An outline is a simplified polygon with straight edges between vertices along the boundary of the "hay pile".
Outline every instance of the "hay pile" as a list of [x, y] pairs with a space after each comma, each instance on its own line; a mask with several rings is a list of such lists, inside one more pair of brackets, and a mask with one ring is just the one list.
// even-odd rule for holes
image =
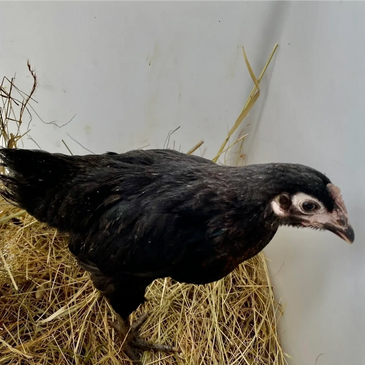
[[[121, 344], [108, 322], [113, 320], [113, 312], [108, 304], [93, 287], [88, 275], [78, 267], [67, 247], [67, 237], [63, 236], [16, 208], [1, 201], [0, 226], [0, 250], [3, 254], [0, 266], [0, 355], [0, 364], [129, 364], [120, 348]], [[142, 335], [148, 339], [177, 346], [180, 353], [170, 355], [145, 352], [144, 364], [248, 364], [252, 365], [285, 364], [285, 359], [277, 337], [277, 308], [268, 278], [264, 256], [261, 254], [243, 264], [225, 279], [205, 286], [189, 285], [175, 282], [168, 278], [157, 280], [149, 286], [146, 295], [148, 300], [134, 315], [134, 319], [147, 310], [150, 315], [142, 330]], [[16, 291], [13, 281], [18, 285]]]
[[[94, 289], [87, 273], [79, 268], [67, 247], [67, 237], [39, 222], [24, 212], [0, 200], [0, 364], [22, 365], [29, 364], [71, 365], [130, 364], [121, 350], [121, 342], [109, 323], [115, 319], [113, 311], [105, 299]], [[148, 287], [146, 294], [147, 302], [132, 315], [133, 321], [146, 311], [151, 315], [142, 327], [141, 335], [148, 340], [173, 345], [180, 351], [174, 354], [144, 353], [143, 364], [220, 365], [281, 365], [288, 364], [278, 339], [277, 323], [281, 314], [279, 305], [275, 302], [263, 253], [241, 265], [223, 280], [204, 286], [191, 285], [174, 282], [169, 278], [157, 280]], [[33, 78], [33, 87], [28, 95], [15, 87], [13, 79], [4, 78], [0, 89], [3, 102], [0, 121], [0, 142], [9, 147], [14, 147], [21, 137], [20, 130], [23, 115], [31, 109], [29, 105], [36, 87], [36, 76], [28, 63], [28, 68]], [[264, 72], [256, 79], [245, 55], [246, 63], [254, 82], [255, 86], [240, 116], [229, 133], [215, 159], [228, 150], [224, 148], [229, 139], [260, 95], [259, 84]], [[19, 92], [19, 101], [10, 94], [15, 90]], [[189, 153], [199, 147], [204, 142], [200, 142]], [[234, 143], [243, 142], [244, 135]], [[16, 118], [16, 106], [19, 110]]]

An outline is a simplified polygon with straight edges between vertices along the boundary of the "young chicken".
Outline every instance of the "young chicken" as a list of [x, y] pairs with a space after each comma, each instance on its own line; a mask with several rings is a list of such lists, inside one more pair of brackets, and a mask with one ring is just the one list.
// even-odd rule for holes
[[145, 317], [130, 327], [129, 316], [144, 300], [145, 289], [154, 279], [169, 276], [178, 281], [203, 284], [219, 280], [231, 272], [236, 266], [260, 252], [272, 239], [280, 225], [329, 230], [348, 242], [354, 242], [354, 232], [348, 221], [347, 212], [339, 190], [325, 175], [309, 167], [295, 164], [274, 163], [236, 167], [220, 166], [206, 159], [169, 150], [137, 150], [122, 154], [108, 153], [103, 155], [69, 156], [41, 151], [1, 149], [0, 155], [7, 172], [0, 177], [3, 187], [0, 193], [7, 200], [26, 210], [37, 219], [70, 234], [69, 248], [76, 257], [81, 267], [90, 272], [93, 283], [106, 297], [117, 314], [120, 323], [113, 325], [125, 339], [124, 350], [133, 361], [139, 363], [138, 349], [172, 350], [167, 346], [151, 344], [139, 338], [138, 330]]

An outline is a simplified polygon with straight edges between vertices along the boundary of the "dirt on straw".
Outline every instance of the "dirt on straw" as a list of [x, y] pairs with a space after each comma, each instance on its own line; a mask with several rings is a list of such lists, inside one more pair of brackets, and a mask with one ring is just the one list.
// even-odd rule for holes
[[[93, 286], [87, 273], [80, 269], [67, 247], [67, 237], [39, 222], [25, 212], [0, 200], [0, 364], [23, 365], [44, 364], [65, 365], [131, 364], [121, 349], [122, 343], [109, 323], [116, 318], [110, 306]], [[144, 364], [239, 365], [285, 365], [287, 361], [278, 339], [277, 324], [281, 314], [281, 306], [275, 302], [264, 255], [260, 254], [241, 265], [229, 275], [220, 281], [206, 285], [192, 285], [176, 282], [168, 278], [156, 280], [147, 288], [146, 295], [147, 301], [132, 316], [132, 321], [147, 311], [150, 315], [142, 328], [141, 335], [149, 340], [178, 347], [178, 353], [172, 354], [145, 352], [142, 360]], [[1, 130], [4, 145], [14, 148], [21, 137], [20, 128], [24, 111], [29, 109], [29, 103], [36, 87], [36, 76], [28, 64], [34, 83], [29, 96], [22, 92], [23, 101], [18, 102], [4, 85], [4, 80], [10, 83], [10, 90], [17, 90], [12, 79], [4, 79], [1, 88], [2, 107]], [[245, 60], [255, 85], [248, 102], [215, 158], [227, 151], [226, 144], [258, 98], [259, 86], [263, 73], [256, 80], [245, 55]], [[23, 111], [16, 120], [14, 110], [17, 105]], [[200, 147], [203, 142], [199, 142], [189, 153]], [[13, 135], [9, 130], [9, 123], [13, 123]]]

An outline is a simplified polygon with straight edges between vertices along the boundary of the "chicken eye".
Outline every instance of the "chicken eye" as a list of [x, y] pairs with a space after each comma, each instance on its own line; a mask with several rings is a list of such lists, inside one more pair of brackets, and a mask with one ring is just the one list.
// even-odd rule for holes
[[318, 209], [320, 207], [315, 202], [309, 201], [304, 201], [301, 206], [303, 210], [303, 211], [308, 212], [312, 212]]

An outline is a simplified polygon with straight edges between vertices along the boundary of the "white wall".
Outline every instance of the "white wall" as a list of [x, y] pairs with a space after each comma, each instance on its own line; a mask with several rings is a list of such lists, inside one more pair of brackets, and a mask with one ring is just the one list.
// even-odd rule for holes
[[274, 241], [268, 246], [266, 253], [272, 262], [271, 269], [277, 294], [286, 305], [282, 326], [285, 350], [294, 357], [293, 364], [342, 365], [348, 364], [365, 365], [365, 353], [363, 349], [365, 333], [365, 248], [364, 244], [365, 234], [364, 218], [365, 214], [365, 171], [363, 167], [365, 160], [364, 138], [365, 134], [365, 62], [365, 2], [313, 3], [294, 3], [289, 7], [282, 29], [281, 46], [267, 92], [267, 98], [261, 112], [256, 132], [250, 142], [250, 162], [275, 160], [308, 164], [328, 174], [332, 181], [341, 188], [356, 235], [355, 243], [351, 247], [332, 234], [282, 228]]
[[[356, 234], [354, 246], [348, 245], [332, 234], [282, 228], [267, 250], [276, 294], [286, 306], [281, 328], [285, 351], [293, 357], [292, 365], [365, 365], [365, 354], [362, 348], [365, 331], [365, 248], [363, 244], [365, 231], [363, 223], [365, 195], [364, 151], [365, 41], [365, 3], [334, 2], [318, 3], [263, 2], [219, 3], [9, 3], [1, 3], [0, 24], [0, 74], [10, 76], [17, 73], [17, 82], [25, 88], [31, 83], [24, 62], [29, 58], [36, 69], [39, 79], [37, 110], [46, 122], [54, 120], [63, 125], [76, 113], [72, 122], [61, 129], [33, 119], [31, 135], [45, 150], [67, 152], [60, 139], [64, 139], [74, 153], [87, 153], [67, 135], [98, 154], [107, 150], [123, 151], [144, 146], [162, 147], [169, 130], [182, 126], [170, 139], [185, 152], [201, 139], [207, 141], [198, 153], [213, 157], [228, 129], [236, 119], [252, 86], [243, 61], [240, 46], [244, 45], [256, 73], [260, 72], [275, 42], [281, 46], [262, 85], [262, 96], [247, 121], [253, 123], [246, 149], [250, 162], [286, 161], [310, 165], [326, 173], [342, 190]], [[36, 147], [30, 140], [25, 140], [25, 147]]]

